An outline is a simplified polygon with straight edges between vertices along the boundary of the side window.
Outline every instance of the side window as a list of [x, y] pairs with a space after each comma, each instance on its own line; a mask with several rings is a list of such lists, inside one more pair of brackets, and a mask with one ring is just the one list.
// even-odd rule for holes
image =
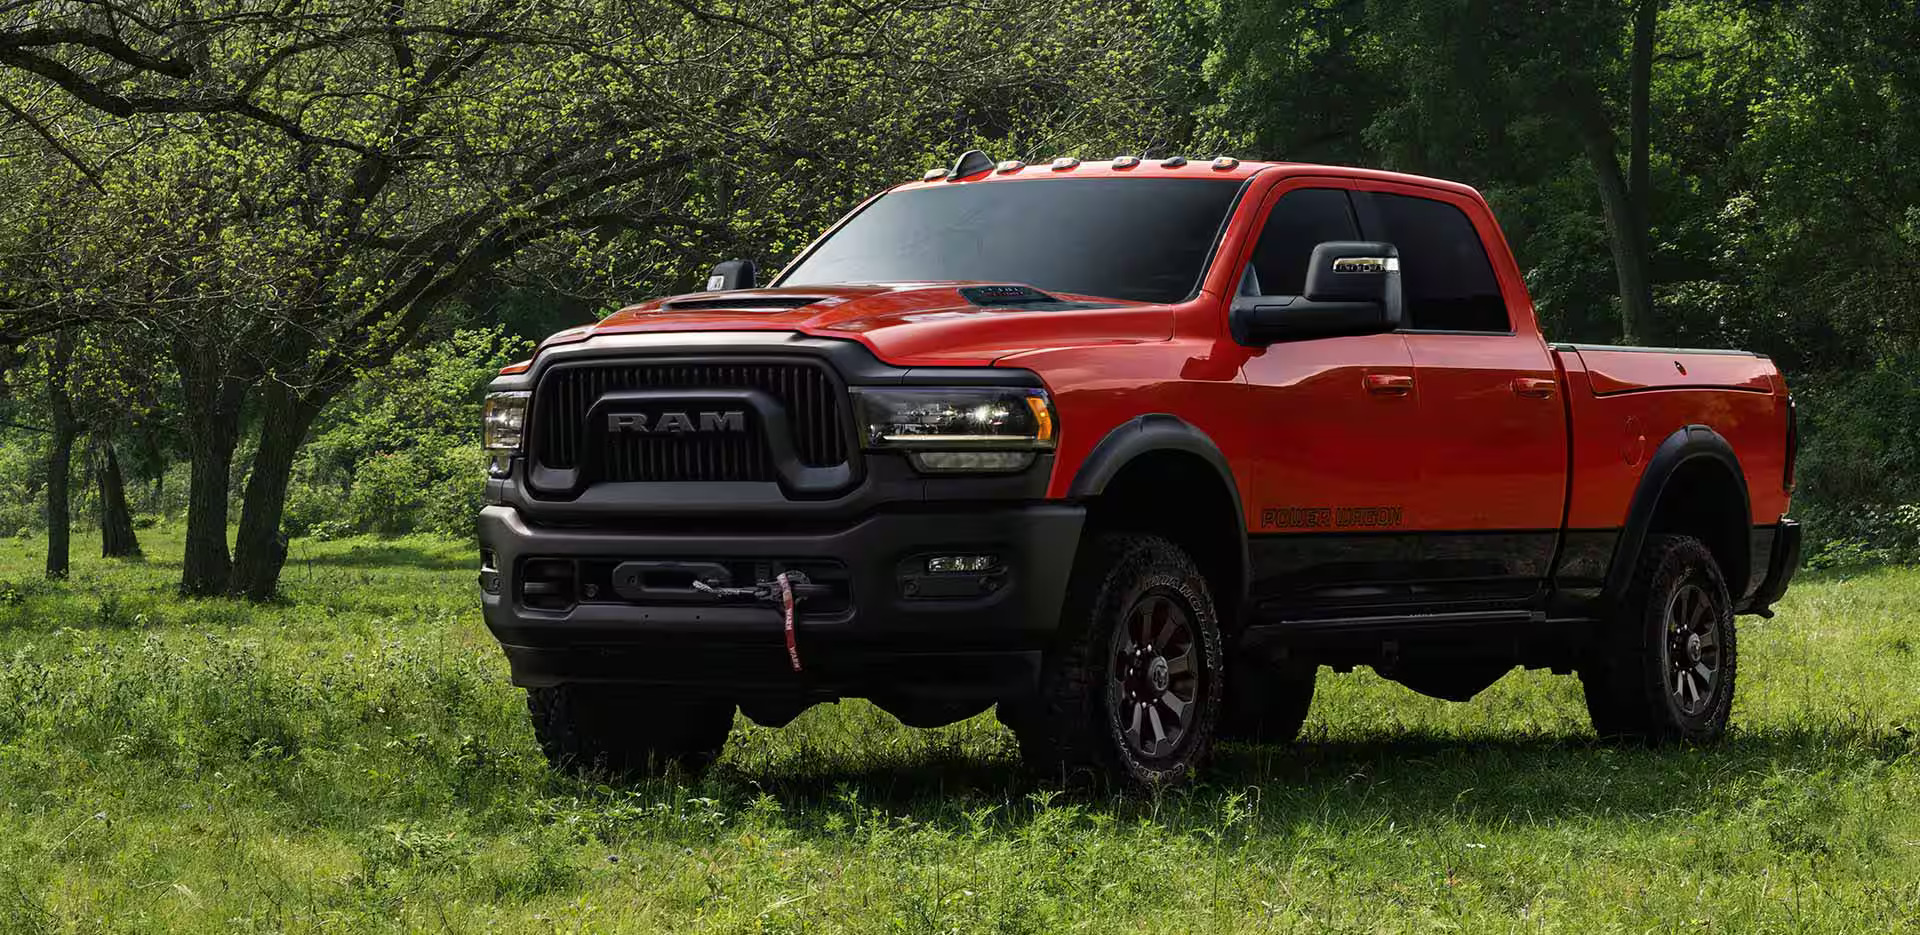
[[1354, 201], [1368, 239], [1393, 242], [1399, 252], [1409, 329], [1490, 332], [1510, 332], [1511, 323], [1484, 245], [1465, 213], [1453, 205], [1433, 199], [1374, 192], [1354, 192]]
[[[1313, 248], [1322, 242], [1360, 239], [1345, 190], [1308, 188], [1288, 192], [1275, 203], [1256, 245], [1252, 260], [1258, 294], [1298, 296], [1303, 292], [1307, 270]], [[1245, 281], [1241, 292], [1249, 293], [1255, 284]]]

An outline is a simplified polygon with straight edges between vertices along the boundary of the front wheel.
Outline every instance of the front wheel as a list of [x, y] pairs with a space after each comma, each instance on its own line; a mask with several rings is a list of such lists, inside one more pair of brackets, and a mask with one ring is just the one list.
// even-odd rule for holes
[[1037, 771], [1069, 777], [1089, 775], [1140, 787], [1179, 783], [1203, 765], [1211, 751], [1224, 690], [1222, 641], [1208, 585], [1189, 555], [1174, 542], [1155, 536], [1111, 533], [1084, 544], [1076, 560], [1059, 634], [1044, 663], [1038, 702], [1013, 721], [1025, 760]]
[[1650, 538], [1618, 614], [1599, 641], [1599, 649], [1580, 672], [1594, 729], [1603, 737], [1657, 743], [1674, 742], [1715, 743], [1724, 735], [1730, 718], [1735, 685], [1737, 649], [1732, 603], [1723, 574], [1709, 549], [1694, 537], [1665, 535]]

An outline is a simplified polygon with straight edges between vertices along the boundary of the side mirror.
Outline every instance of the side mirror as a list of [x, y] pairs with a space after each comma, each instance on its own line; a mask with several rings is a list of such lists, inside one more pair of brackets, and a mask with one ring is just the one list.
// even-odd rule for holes
[[1229, 326], [1236, 343], [1262, 348], [1275, 343], [1330, 337], [1384, 333], [1396, 330], [1402, 322], [1404, 304], [1397, 249], [1390, 243], [1346, 241], [1320, 243], [1312, 252], [1303, 296], [1237, 295], [1229, 311]]
[[751, 260], [741, 259], [735, 259], [722, 262], [713, 267], [706, 284], [706, 291], [728, 291], [754, 288], [756, 284], [756, 266]]

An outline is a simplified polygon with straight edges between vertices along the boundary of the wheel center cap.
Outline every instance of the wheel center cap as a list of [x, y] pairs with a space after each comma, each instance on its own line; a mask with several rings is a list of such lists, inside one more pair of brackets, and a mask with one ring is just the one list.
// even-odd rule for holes
[[1699, 634], [1694, 634], [1689, 636], [1687, 644], [1687, 651], [1691, 661], [1696, 662], [1701, 661], [1702, 655], [1702, 642]]
[[1170, 670], [1167, 660], [1161, 656], [1155, 656], [1149, 663], [1147, 673], [1149, 684], [1155, 692], [1164, 692], [1170, 683]]

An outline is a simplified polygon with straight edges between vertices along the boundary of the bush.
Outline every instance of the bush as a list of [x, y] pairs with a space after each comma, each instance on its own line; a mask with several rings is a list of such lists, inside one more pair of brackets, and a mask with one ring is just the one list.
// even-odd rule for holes
[[288, 534], [328, 538], [357, 532], [391, 536], [420, 532], [471, 538], [484, 489], [485, 456], [479, 446], [480, 405], [486, 384], [505, 362], [525, 353], [527, 343], [494, 330], [460, 330], [448, 338], [403, 355], [340, 400], [327, 411], [302, 459], [284, 517]]
[[1821, 515], [1819, 521], [1828, 527], [1829, 533], [1817, 539], [1818, 545], [1806, 556], [1806, 565], [1813, 568], [1890, 563], [1920, 563], [1920, 504], [1907, 504], [1892, 507], [1866, 508], [1840, 513]]
[[11, 440], [0, 444], [0, 537], [14, 537], [23, 536], [44, 527], [43, 490], [46, 469], [45, 456], [39, 445], [25, 440]]
[[1920, 371], [1920, 356], [1893, 356], [1879, 366], [1855, 372], [1796, 378], [1792, 382], [1801, 420], [1802, 446], [1798, 464], [1795, 511], [1808, 527], [1808, 557], [1810, 566], [1888, 562], [1920, 561], [1920, 384], [1911, 374]]

